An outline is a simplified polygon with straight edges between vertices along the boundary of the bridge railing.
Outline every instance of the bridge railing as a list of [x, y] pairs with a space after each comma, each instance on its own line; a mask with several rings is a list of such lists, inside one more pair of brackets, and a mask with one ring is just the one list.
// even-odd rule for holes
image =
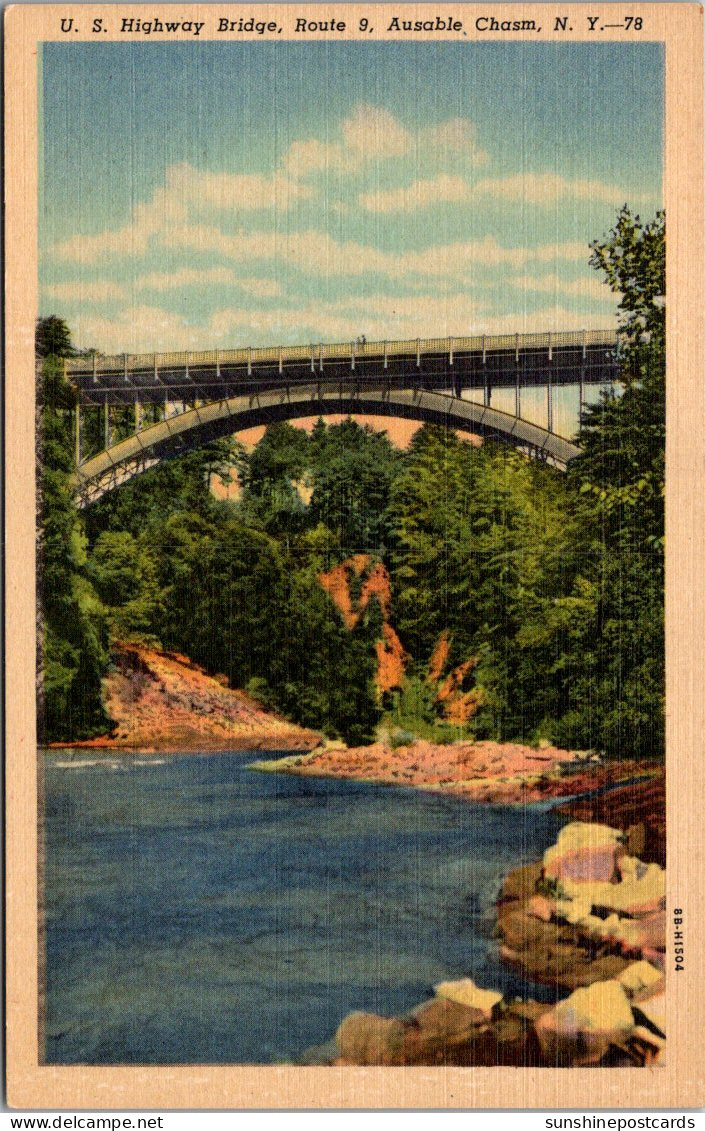
[[271, 363], [299, 362], [418, 355], [496, 351], [522, 351], [534, 349], [573, 348], [616, 345], [617, 336], [614, 330], [578, 330], [521, 334], [489, 335], [361, 342], [327, 343], [219, 350], [107, 355], [99, 354], [66, 359], [66, 374], [81, 374], [122, 371], [127, 374], [140, 371], [220, 365], [253, 365]]

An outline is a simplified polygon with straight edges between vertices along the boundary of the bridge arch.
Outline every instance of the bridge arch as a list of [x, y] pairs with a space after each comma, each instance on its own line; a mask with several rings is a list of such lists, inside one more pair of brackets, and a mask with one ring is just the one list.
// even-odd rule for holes
[[506, 442], [526, 451], [529, 456], [549, 462], [562, 469], [579, 453], [580, 448], [568, 440], [526, 420], [470, 400], [422, 389], [356, 391], [347, 387], [328, 388], [312, 385], [237, 396], [193, 408], [149, 426], [104, 450], [80, 465], [77, 474], [77, 493], [82, 506], [88, 505], [165, 459], [173, 458], [208, 442], [254, 426], [315, 415], [358, 414], [403, 418], [438, 424]]

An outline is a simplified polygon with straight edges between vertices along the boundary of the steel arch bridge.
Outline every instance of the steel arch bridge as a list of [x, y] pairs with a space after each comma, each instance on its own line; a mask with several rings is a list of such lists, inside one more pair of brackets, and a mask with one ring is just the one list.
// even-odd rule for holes
[[[578, 385], [581, 407], [586, 385], [613, 386], [618, 377], [615, 334], [605, 330], [561, 333], [343, 344], [195, 353], [101, 356], [66, 359], [66, 374], [78, 388], [75, 428], [78, 497], [81, 506], [88, 505], [156, 464], [216, 439], [253, 426], [316, 415], [357, 414], [393, 417], [436, 423], [503, 441], [562, 469], [581, 451], [574, 441], [553, 431], [553, 391], [558, 385]], [[84, 411], [100, 408], [103, 418], [103, 450], [84, 459]], [[546, 394], [546, 427], [525, 419], [520, 411], [523, 390], [542, 387]], [[115, 442], [112, 419], [116, 408], [132, 406], [132, 435]], [[514, 390], [514, 414], [492, 407], [492, 393], [498, 389]], [[146, 424], [144, 409], [155, 405], [163, 418]]]

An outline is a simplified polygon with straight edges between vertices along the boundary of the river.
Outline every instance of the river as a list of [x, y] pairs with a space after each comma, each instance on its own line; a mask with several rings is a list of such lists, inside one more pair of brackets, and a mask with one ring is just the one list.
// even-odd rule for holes
[[504, 873], [541, 855], [562, 822], [544, 805], [515, 808], [482, 805], [413, 789], [253, 772], [246, 765], [267, 753], [148, 756], [53, 750], [45, 756], [46, 1062], [58, 1064], [274, 1063], [295, 1060], [332, 1036], [343, 1017], [355, 1008], [396, 1015], [429, 997], [436, 982], [469, 974], [481, 985], [549, 1000], [551, 991], [526, 983], [501, 962], [494, 934], [494, 904]]

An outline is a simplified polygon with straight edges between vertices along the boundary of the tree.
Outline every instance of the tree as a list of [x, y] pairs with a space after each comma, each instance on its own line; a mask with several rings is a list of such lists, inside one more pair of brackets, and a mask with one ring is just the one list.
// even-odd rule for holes
[[88, 562], [88, 575], [105, 609], [112, 638], [119, 640], [137, 640], [148, 643], [155, 643], [154, 631], [162, 612], [162, 592], [158, 583], [158, 566], [151, 548], [146, 542], [139, 541], [126, 531], [105, 531], [96, 541]]
[[39, 599], [40, 613], [39, 733], [41, 741], [60, 741], [88, 737], [106, 730], [109, 722], [101, 700], [101, 679], [107, 667], [107, 632], [102, 607], [87, 578], [85, 537], [75, 502], [72, 479], [75, 470], [71, 437], [71, 412], [66, 410], [73, 400], [73, 392], [64, 380], [60, 363], [54, 354], [44, 360], [41, 429], [41, 467], [38, 542]]
[[593, 244], [592, 266], [603, 271], [611, 288], [621, 295], [618, 356], [624, 387], [623, 396], [604, 395], [585, 415], [581, 442], [584, 453], [571, 463], [567, 480], [574, 493], [582, 566], [577, 584], [588, 597], [566, 654], [567, 666], [575, 673], [571, 705], [561, 723], [564, 740], [603, 747], [617, 755], [663, 756], [664, 744], [664, 557], [665, 369], [665, 214], [645, 224], [625, 206], [606, 240]]
[[385, 553], [390, 537], [388, 508], [391, 485], [401, 466], [399, 454], [393, 447], [385, 433], [378, 433], [349, 419], [325, 430], [316, 428], [311, 439], [313, 491], [309, 511], [311, 524], [323, 523], [331, 532], [345, 555], [361, 550]]
[[35, 334], [35, 352], [38, 358], [55, 357], [67, 357], [74, 356], [76, 352], [73, 347], [71, 331], [64, 320], [55, 315], [37, 319]]
[[306, 507], [297, 488], [297, 481], [302, 478], [309, 464], [309, 441], [305, 432], [285, 422], [270, 425], [252, 452], [241, 458], [239, 471], [243, 490], [243, 505], [250, 519], [261, 525], [265, 531], [273, 533], [297, 532], [306, 524]]
[[617, 223], [605, 241], [593, 243], [592, 266], [603, 271], [611, 290], [621, 295], [619, 306], [618, 350], [620, 377], [625, 386], [623, 396], [603, 395], [599, 404], [585, 412], [581, 442], [584, 454], [570, 465], [570, 478], [586, 497], [586, 506], [605, 537], [613, 535], [623, 544], [662, 549], [665, 445], [665, 215], [660, 211], [653, 222], [645, 224], [625, 206], [618, 215]]
[[566, 534], [565, 491], [562, 476], [551, 468], [533, 463], [505, 446], [487, 443], [479, 448], [436, 427], [424, 427], [413, 440], [404, 471], [394, 483], [390, 510], [394, 521], [392, 568], [397, 628], [415, 659], [425, 664], [442, 632], [450, 637], [449, 668], [475, 657], [474, 681], [483, 691], [482, 706], [472, 725], [485, 737], [527, 739], [533, 735], [542, 718], [555, 709], [555, 682], [546, 676], [553, 660], [552, 649], [539, 654], [535, 639], [520, 643], [520, 634], [545, 619], [546, 607], [562, 589]]

